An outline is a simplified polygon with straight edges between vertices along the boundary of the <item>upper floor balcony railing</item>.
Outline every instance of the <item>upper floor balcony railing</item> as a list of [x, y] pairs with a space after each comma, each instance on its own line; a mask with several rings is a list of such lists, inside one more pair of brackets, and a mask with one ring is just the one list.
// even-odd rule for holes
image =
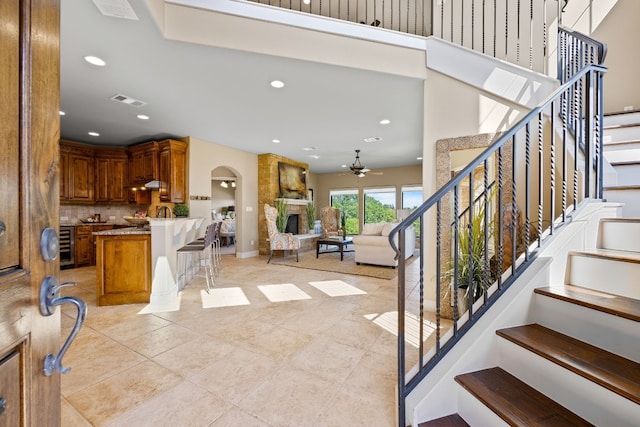
[[555, 59], [556, 33], [564, 1], [550, 0], [247, 0], [251, 2], [346, 21], [419, 36], [435, 36], [454, 43], [535, 71], [547, 74], [556, 72]]

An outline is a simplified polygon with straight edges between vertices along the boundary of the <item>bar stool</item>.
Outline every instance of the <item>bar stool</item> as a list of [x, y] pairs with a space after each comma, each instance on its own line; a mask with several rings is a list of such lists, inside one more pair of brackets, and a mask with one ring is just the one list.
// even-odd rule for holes
[[222, 267], [221, 247], [220, 232], [222, 224], [221, 220], [214, 223], [214, 232], [212, 244], [212, 254], [214, 270], [214, 273], [216, 277], [220, 274]]
[[[177, 279], [180, 290], [184, 289], [189, 281], [194, 277], [204, 277], [206, 281], [206, 288], [207, 294], [214, 287], [214, 271], [212, 263], [212, 248], [214, 236], [214, 228], [215, 224], [210, 224], [207, 228], [203, 239], [199, 239], [186, 244], [177, 250]], [[204, 274], [198, 274], [202, 267], [204, 267]]]

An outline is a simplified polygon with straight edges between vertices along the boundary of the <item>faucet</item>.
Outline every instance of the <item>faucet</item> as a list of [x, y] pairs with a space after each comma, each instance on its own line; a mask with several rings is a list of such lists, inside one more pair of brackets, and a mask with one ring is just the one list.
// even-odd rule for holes
[[[173, 216], [173, 214], [171, 210], [168, 206], [160, 206], [158, 207], [157, 208], [157, 215], [155, 215], [159, 218], [161, 217], [168, 218], [166, 217], [172, 218]], [[167, 211], [169, 214], [169, 216], [167, 216]]]

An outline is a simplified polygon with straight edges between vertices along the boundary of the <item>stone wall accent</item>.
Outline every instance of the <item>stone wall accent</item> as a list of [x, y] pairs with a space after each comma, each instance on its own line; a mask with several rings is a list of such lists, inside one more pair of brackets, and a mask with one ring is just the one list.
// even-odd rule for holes
[[[441, 139], [436, 142], [436, 188], [442, 188], [451, 178], [451, 152], [453, 151], [487, 147], [501, 136], [501, 132]], [[507, 144], [503, 150], [503, 201], [511, 199], [511, 174], [512, 166], [511, 162], [512, 156], [511, 144]], [[444, 276], [441, 281], [440, 298], [442, 316], [446, 318], [453, 318], [452, 302], [453, 300], [448, 279]], [[442, 199], [441, 218], [441, 224], [451, 224], [453, 216], [451, 195], [447, 195]], [[445, 271], [450, 263], [453, 248], [446, 243], [441, 246], [441, 265]], [[452, 242], [451, 232], [448, 226], [444, 226], [441, 230], [441, 242]], [[493, 179], [497, 179], [497, 172]], [[434, 235], [433, 241], [437, 240]]]
[[[264, 204], [273, 205], [274, 200], [279, 197], [278, 163], [282, 162], [303, 168], [308, 172], [309, 168], [307, 163], [300, 162], [284, 157], [269, 153], [258, 155], [258, 202], [259, 210], [258, 214], [259, 236], [259, 254], [264, 255], [269, 255], [269, 245], [267, 241], [268, 236], [266, 226], [266, 221], [264, 213]], [[288, 213], [296, 213], [300, 215], [299, 222], [299, 233], [307, 233], [308, 227], [306, 213], [306, 201], [300, 200], [289, 200]]]

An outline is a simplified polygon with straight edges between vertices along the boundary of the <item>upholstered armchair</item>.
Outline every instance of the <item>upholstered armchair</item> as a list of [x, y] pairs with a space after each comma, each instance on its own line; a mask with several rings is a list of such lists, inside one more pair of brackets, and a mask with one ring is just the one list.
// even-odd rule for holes
[[341, 216], [340, 209], [334, 208], [330, 206], [327, 206], [322, 209], [321, 214], [322, 238], [339, 237], [340, 217]]
[[267, 263], [269, 263], [274, 250], [284, 250], [295, 251], [296, 255], [296, 259], [298, 262], [298, 252], [300, 247], [300, 243], [299, 239], [295, 238], [292, 233], [279, 233], [276, 223], [277, 213], [277, 209], [265, 203], [264, 208], [267, 226], [268, 236], [270, 247], [270, 254]]

